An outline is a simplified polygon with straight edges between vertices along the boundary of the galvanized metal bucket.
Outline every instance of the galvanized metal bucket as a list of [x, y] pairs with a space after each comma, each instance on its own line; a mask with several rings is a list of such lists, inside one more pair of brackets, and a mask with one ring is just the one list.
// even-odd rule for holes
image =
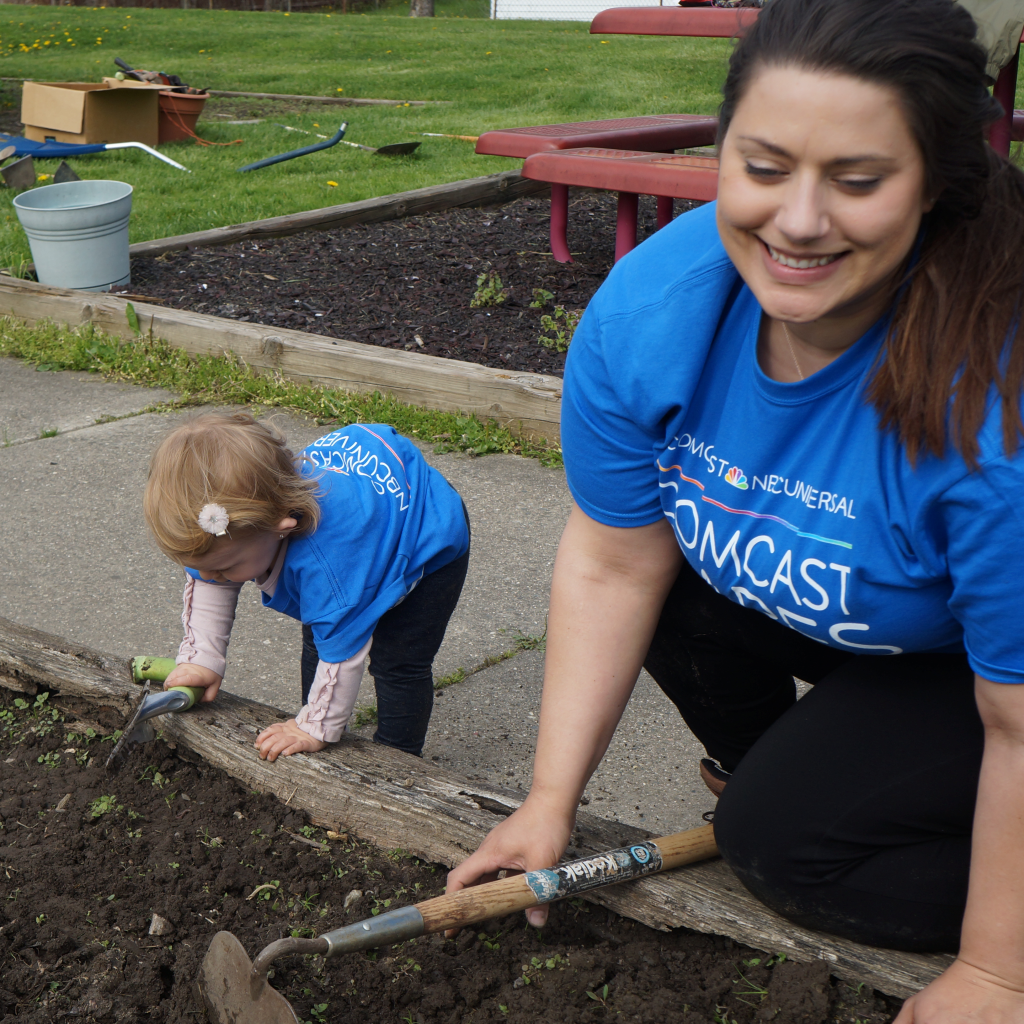
[[59, 287], [101, 291], [130, 282], [129, 235], [128, 228], [133, 190], [131, 185], [119, 181], [85, 180], [39, 187], [23, 193], [14, 199], [14, 207], [29, 240], [38, 279], [41, 283]]

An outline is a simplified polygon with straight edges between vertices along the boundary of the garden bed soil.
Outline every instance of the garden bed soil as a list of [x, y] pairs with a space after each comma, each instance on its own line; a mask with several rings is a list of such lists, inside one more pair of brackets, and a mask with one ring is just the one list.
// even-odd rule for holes
[[[251, 954], [284, 934], [313, 934], [442, 892], [445, 869], [306, 825], [301, 812], [248, 789], [187, 752], [158, 741], [133, 748], [120, 770], [110, 773], [103, 766], [111, 746], [101, 712], [90, 711], [93, 722], [73, 722], [44, 699], [35, 705], [0, 689], [0, 892], [0, 1021], [179, 1022], [200, 1020], [192, 987], [212, 935], [223, 928], [236, 934]], [[891, 1021], [896, 1002], [829, 979], [825, 964], [803, 965], [770, 957], [721, 938], [685, 931], [659, 933], [582, 901], [554, 907], [549, 925], [539, 932], [517, 915], [463, 931], [455, 941], [429, 936], [385, 949], [331, 959], [294, 957], [278, 962], [272, 982], [292, 1003], [302, 1021], [353, 1024], [570, 1024], [609, 1021], [739, 1024], [773, 1019], [790, 1024]], [[150, 934], [155, 914], [164, 919], [163, 934]]]
[[[575, 262], [561, 265], [550, 256], [548, 236], [550, 201], [532, 196], [492, 209], [454, 209], [423, 216], [220, 247], [182, 251], [133, 259], [130, 293], [159, 300], [175, 308], [476, 363], [496, 368], [561, 375], [566, 354], [540, 344], [543, 316], [552, 316], [556, 304], [575, 312], [584, 308], [613, 265], [616, 215], [615, 193], [574, 191], [571, 197], [568, 238]], [[473, 307], [481, 274], [488, 283], [494, 274], [507, 294], [501, 304]], [[655, 206], [653, 197], [641, 197], [641, 238], [654, 229]], [[677, 201], [677, 212], [696, 205]]]

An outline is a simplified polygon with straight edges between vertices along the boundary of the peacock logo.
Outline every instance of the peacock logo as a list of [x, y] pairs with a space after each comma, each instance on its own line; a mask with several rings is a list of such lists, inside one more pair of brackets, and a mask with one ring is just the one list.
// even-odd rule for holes
[[726, 482], [739, 489], [743, 490], [748, 489], [748, 485], [747, 478], [739, 467], [733, 466], [725, 475]]

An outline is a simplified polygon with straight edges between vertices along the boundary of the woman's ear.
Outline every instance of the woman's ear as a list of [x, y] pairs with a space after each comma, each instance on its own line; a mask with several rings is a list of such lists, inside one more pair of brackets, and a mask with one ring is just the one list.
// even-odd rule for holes
[[278, 533], [282, 538], [295, 530], [299, 525], [297, 520], [290, 516], [282, 519], [274, 528], [274, 532]]

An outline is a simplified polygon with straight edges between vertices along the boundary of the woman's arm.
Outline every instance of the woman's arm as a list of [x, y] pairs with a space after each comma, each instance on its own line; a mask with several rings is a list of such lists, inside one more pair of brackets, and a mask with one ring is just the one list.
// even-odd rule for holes
[[958, 958], [941, 976], [905, 1004], [895, 1024], [959, 1024], [973, 1021], [986, 1024], [1022, 1024], [1024, 1020], [1024, 685], [1000, 684], [976, 676], [976, 698], [985, 730], [985, 742], [973, 830], [969, 889]]
[[[555, 864], [567, 846], [581, 793], [605, 752], [633, 688], [654, 633], [664, 600], [678, 573], [683, 558], [668, 520], [630, 529], [601, 525], [574, 506], [560, 543], [554, 568], [549, 616], [544, 685], [532, 788], [523, 806], [491, 832], [476, 853], [448, 875], [449, 892], [495, 876], [499, 869], [533, 870]], [[527, 912], [531, 922], [539, 927], [547, 918], [547, 908], [537, 907]]]

